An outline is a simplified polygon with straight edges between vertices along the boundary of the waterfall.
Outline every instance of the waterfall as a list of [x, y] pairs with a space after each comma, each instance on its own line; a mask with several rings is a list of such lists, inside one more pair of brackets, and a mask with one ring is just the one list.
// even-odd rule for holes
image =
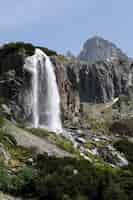
[[29, 57], [25, 59], [24, 69], [25, 69], [30, 72], [32, 76], [31, 89], [31, 101], [32, 119], [32, 123], [34, 128], [45, 127], [49, 129], [51, 131], [61, 131], [62, 129], [61, 121], [60, 116], [60, 97], [56, 80], [56, 78], [53, 65], [49, 58], [44, 52], [39, 49], [36, 49], [34, 55]]

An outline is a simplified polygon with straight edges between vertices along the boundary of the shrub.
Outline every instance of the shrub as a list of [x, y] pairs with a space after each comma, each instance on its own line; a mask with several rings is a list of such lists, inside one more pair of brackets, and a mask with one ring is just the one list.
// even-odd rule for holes
[[113, 184], [112, 182], [112, 184], [108, 186], [106, 190], [104, 192], [103, 196], [103, 200], [128, 200], [128, 198], [124, 191], [121, 189], [119, 184]]
[[13, 175], [8, 173], [7, 169], [0, 169], [0, 189], [5, 192], [9, 192], [15, 195], [20, 195], [23, 197], [34, 197], [39, 200], [45, 199], [56, 200], [114, 200], [112, 199], [121, 200], [132, 200], [133, 198], [132, 192], [133, 184], [133, 172], [120, 170], [105, 166], [100, 167], [96, 167], [85, 160], [77, 160], [73, 158], [61, 158], [49, 157], [45, 155], [39, 155], [36, 160], [36, 165], [34, 165], [34, 168], [25, 167]]
[[29, 194], [32, 193], [33, 185], [32, 185], [34, 177], [35, 177], [35, 171], [31, 168], [26, 167], [22, 169], [15, 175], [11, 175], [6, 168], [2, 167], [0, 169], [0, 189], [1, 191], [10, 193], [15, 195], [19, 195], [25, 196], [25, 194]]
[[122, 140], [120, 140], [115, 143], [114, 146], [117, 150], [125, 154], [126, 158], [132, 163], [133, 163], [133, 143], [128, 141], [129, 140], [124, 139]]
[[34, 53], [35, 48], [32, 44], [28, 43], [20, 42], [13, 42], [11, 43], [5, 44], [0, 50], [0, 57], [4, 57], [14, 52], [16, 52], [20, 51], [25, 50], [26, 54], [29, 55], [33, 55]]
[[27, 56], [32, 56], [34, 54], [35, 50], [35, 48], [39, 48], [47, 54], [49, 56], [56, 55], [58, 54], [54, 51], [44, 47], [38, 47], [34, 46], [30, 43], [18, 42], [13, 42], [11, 43], [10, 43], [3, 45], [4, 46], [0, 48], [0, 73], [8, 72], [10, 70], [15, 70], [17, 74], [21, 76], [23, 71], [22, 67], [24, 63], [24, 57]]
[[132, 136], [133, 134], [133, 119], [132, 118], [130, 119], [126, 119], [117, 121], [113, 123], [110, 127], [110, 131], [114, 133], [116, 133], [121, 135], [125, 135], [129, 136], [127, 135]]
[[2, 167], [0, 167], [0, 190], [2, 190], [4, 192], [10, 192], [10, 188], [12, 184], [11, 183], [11, 177], [8, 173], [8, 170], [6, 168]]

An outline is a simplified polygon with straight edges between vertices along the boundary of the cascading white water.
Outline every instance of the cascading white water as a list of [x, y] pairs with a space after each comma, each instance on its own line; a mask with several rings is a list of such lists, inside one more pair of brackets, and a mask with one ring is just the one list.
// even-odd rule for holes
[[52, 131], [57, 130], [61, 131], [62, 129], [60, 117], [60, 96], [58, 90], [57, 84], [56, 82], [56, 78], [53, 66], [48, 56], [38, 49], [36, 51], [40, 56], [45, 57], [45, 63], [46, 73], [47, 91], [46, 109], [47, 120], [48, 126]]
[[25, 60], [24, 69], [25, 69], [30, 72], [32, 76], [31, 91], [32, 94], [28, 96], [30, 96], [30, 104], [32, 104], [28, 106], [31, 106], [32, 114], [32, 123], [34, 128], [38, 128], [39, 124], [39, 119], [38, 102], [38, 83], [39, 79], [38, 74], [38, 66], [37, 62], [38, 63], [36, 55], [32, 55], [34, 56], [29, 57]]
[[32, 81], [33, 98], [33, 119], [34, 127], [37, 128], [39, 124], [39, 119], [38, 104], [38, 80], [39, 82], [38, 74], [38, 70], [36, 66], [36, 61], [34, 56], [33, 59], [33, 64], [34, 62], [32, 76], [33, 76]]
[[32, 95], [31, 102], [32, 112], [32, 116], [33, 120], [32, 121], [34, 128], [43, 127], [47, 127], [49, 130], [54, 131], [61, 131], [62, 129], [61, 121], [60, 116], [60, 98], [56, 81], [56, 77], [55, 75], [54, 68], [49, 58], [44, 52], [39, 49], [36, 49], [34, 55], [30, 57], [27, 58], [24, 67], [27, 70], [32, 74], [32, 84], [31, 82], [32, 88]]

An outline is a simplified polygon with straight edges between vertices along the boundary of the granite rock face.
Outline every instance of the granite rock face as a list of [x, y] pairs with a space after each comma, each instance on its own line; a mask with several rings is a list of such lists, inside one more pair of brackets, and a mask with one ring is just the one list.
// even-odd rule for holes
[[110, 101], [117, 97], [118, 97], [123, 94], [128, 96], [131, 97], [133, 92], [132, 83], [132, 68], [128, 62], [123, 63], [117, 62], [110, 62], [100, 61], [93, 64], [87, 65], [82, 65], [79, 72], [79, 78], [80, 82], [79, 87], [80, 98], [81, 102], [103, 103]]
[[78, 75], [78, 71], [76, 72], [73, 70], [76, 68], [68, 64], [64, 64], [61, 62], [56, 58], [52, 59], [55, 69], [57, 79], [57, 83], [59, 88], [59, 92], [61, 97], [61, 103], [62, 117], [63, 121], [68, 120], [72, 120], [76, 119], [76, 116], [78, 116], [80, 111], [80, 102], [78, 84], [79, 84]]
[[80, 53], [78, 57], [80, 60], [89, 61], [91, 63], [95, 63], [97, 61], [101, 60], [114, 59], [118, 59], [118, 58], [123, 60], [124, 59], [128, 57], [114, 44], [113, 43], [98, 36], [96, 36], [89, 39], [84, 43], [83, 48]]
[[75, 92], [75, 94], [79, 99], [80, 104], [81, 103], [105, 103], [112, 100], [117, 97], [121, 95], [125, 95], [131, 98], [132, 98], [133, 90], [133, 81], [132, 77], [133, 73], [132, 69], [132, 65], [130, 62], [126, 61], [122, 62], [118, 60], [119, 61], [111, 62], [103, 61], [99, 61], [94, 64], [84, 64], [81, 62], [76, 62], [62, 65], [65, 71], [67, 80], [71, 84], [71, 88], [69, 88], [69, 93], [70, 91]]

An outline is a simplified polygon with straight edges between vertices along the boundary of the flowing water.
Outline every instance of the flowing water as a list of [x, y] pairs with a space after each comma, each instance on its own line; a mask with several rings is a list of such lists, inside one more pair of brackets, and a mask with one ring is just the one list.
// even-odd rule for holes
[[32, 99], [31, 97], [32, 117], [32, 123], [34, 128], [45, 127], [46, 127], [51, 131], [61, 131], [62, 129], [61, 121], [60, 116], [60, 97], [56, 80], [56, 78], [53, 65], [49, 58], [44, 52], [39, 49], [36, 49], [34, 55], [30, 57], [27, 58], [25, 62], [24, 68], [31, 73], [32, 77], [31, 87]]

